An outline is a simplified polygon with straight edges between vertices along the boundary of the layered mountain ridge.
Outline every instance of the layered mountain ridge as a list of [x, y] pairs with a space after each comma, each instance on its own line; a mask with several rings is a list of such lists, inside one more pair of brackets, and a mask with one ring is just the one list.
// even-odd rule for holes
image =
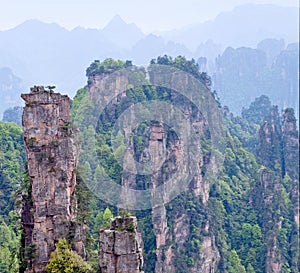
[[[69, 95], [73, 96], [76, 89], [83, 85], [85, 80], [82, 71], [95, 59], [104, 59], [108, 57], [130, 59], [139, 64], [145, 64], [150, 59], [159, 55], [168, 54], [173, 56], [182, 55], [196, 59], [200, 57], [197, 52], [201, 52], [201, 45], [209, 40], [213, 40], [215, 44], [222, 44], [217, 54], [221, 54], [224, 49], [229, 46], [236, 47], [244, 46], [253, 47], [262, 40], [267, 38], [284, 39], [289, 43], [298, 41], [298, 9], [274, 6], [254, 5], [245, 5], [217, 17], [213, 23], [208, 23], [185, 30], [178, 34], [172, 36], [165, 34], [144, 34], [135, 24], [128, 24], [116, 15], [104, 29], [87, 29], [79, 27], [69, 31], [54, 23], [48, 24], [33, 20], [28, 21], [12, 29], [0, 32], [0, 67], [6, 66], [11, 68], [15, 74], [24, 80], [26, 88], [39, 82], [45, 85], [52, 84], [51, 80], [55, 82], [60, 90], [65, 90]], [[239, 35], [240, 29], [247, 29], [247, 35]], [[48, 67], [46, 74], [42, 72], [44, 66]], [[245, 20], [239, 23], [234, 21], [241, 18]], [[257, 18], [250, 22], [244, 18]], [[276, 20], [279, 18], [288, 18], [288, 20]], [[248, 40], [239, 40], [246, 36]], [[230, 31], [224, 32], [224, 28]], [[191, 49], [190, 43], [194, 43]], [[212, 58], [213, 62], [217, 55]], [[256, 29], [260, 29], [259, 34]], [[223, 34], [227, 33], [225, 38]], [[235, 18], [230, 20], [227, 18]]]

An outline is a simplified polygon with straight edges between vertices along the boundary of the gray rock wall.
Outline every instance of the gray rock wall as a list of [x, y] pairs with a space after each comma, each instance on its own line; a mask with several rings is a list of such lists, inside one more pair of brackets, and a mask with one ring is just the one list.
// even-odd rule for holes
[[131, 216], [121, 217], [120, 216], [111, 220], [111, 224], [110, 229], [105, 230], [101, 229], [99, 232], [99, 244], [100, 248], [99, 255], [99, 263], [102, 273], [135, 273], [142, 272], [143, 263], [142, 248], [142, 243], [141, 234], [137, 232], [136, 228], [137, 226], [137, 221], [136, 217]]

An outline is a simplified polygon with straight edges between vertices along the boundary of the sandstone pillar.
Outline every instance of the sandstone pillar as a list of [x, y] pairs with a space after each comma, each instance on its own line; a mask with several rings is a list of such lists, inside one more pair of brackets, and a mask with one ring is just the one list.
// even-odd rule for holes
[[21, 96], [26, 103], [23, 114], [24, 141], [25, 141], [29, 180], [30, 180], [30, 193], [25, 203], [22, 216], [22, 220], [25, 232], [24, 252], [27, 265], [26, 272], [44, 272], [51, 253], [55, 248], [55, 243], [61, 238], [72, 238], [76, 232], [76, 226], [73, 221], [75, 217], [74, 211], [76, 203], [74, 197], [74, 193], [76, 182], [76, 178], [75, 169], [77, 165], [78, 153], [78, 147], [74, 138], [77, 132], [71, 127], [70, 112], [70, 105], [71, 101], [68, 96], [55, 93], [51, 90], [45, 90], [43, 86], [36, 86], [31, 89], [29, 94], [22, 94]]

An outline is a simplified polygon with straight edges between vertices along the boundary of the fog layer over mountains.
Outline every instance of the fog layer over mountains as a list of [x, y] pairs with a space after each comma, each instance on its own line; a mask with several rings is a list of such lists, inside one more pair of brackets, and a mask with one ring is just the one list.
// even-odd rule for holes
[[[12, 29], [0, 32], [0, 69], [6, 67], [0, 74], [0, 93], [6, 95], [8, 103], [2, 102], [0, 109], [1, 116], [6, 107], [13, 106], [12, 99], [14, 100], [30, 86], [35, 84], [56, 85], [58, 91], [66, 93], [73, 96], [78, 88], [86, 84], [85, 70], [94, 59], [102, 60], [108, 57], [132, 60], [136, 64], [140, 65], [147, 64], [151, 58], [166, 54], [173, 56], [182, 55], [197, 60], [201, 57], [205, 57], [205, 65], [201, 68], [212, 75], [219, 73], [216, 79], [220, 78], [219, 67], [216, 62], [216, 58], [222, 55], [226, 48], [251, 47], [256, 49], [258, 43], [265, 39], [275, 39], [281, 43], [276, 56], [289, 47], [288, 44], [298, 42], [298, 8], [288, 7], [280, 7], [272, 5], [242, 5], [229, 12], [220, 13], [214, 20], [202, 24], [189, 26], [181, 30], [172, 31], [156, 34], [145, 34], [134, 24], [128, 24], [116, 15], [104, 29], [87, 29], [78, 27], [70, 31], [54, 23], [50, 24], [31, 19]], [[266, 56], [262, 63], [275, 61], [275, 57]], [[222, 90], [217, 90], [220, 96], [222, 101]], [[221, 83], [215, 85], [222, 89], [223, 87]], [[263, 65], [271, 66], [270, 62]], [[202, 13], [199, 9], [199, 19]], [[159, 20], [154, 15], [153, 20]], [[273, 50], [268, 50], [273, 54]]]

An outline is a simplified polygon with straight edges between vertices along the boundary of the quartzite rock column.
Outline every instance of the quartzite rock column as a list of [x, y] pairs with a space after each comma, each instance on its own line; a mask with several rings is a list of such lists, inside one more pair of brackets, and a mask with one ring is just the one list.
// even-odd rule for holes
[[[21, 94], [26, 104], [23, 114], [24, 139], [25, 141], [28, 170], [31, 186], [30, 212], [33, 217], [27, 217], [31, 223], [26, 223], [26, 219], [22, 217], [24, 228], [26, 235], [25, 247], [26, 251], [32, 252], [27, 259], [27, 267], [26, 272], [44, 272], [51, 253], [55, 248], [55, 243], [61, 238], [68, 238], [72, 232], [76, 234], [73, 221], [75, 216], [74, 212], [75, 208], [74, 192], [76, 183], [76, 178], [75, 169], [77, 165], [78, 153], [78, 147], [74, 138], [77, 132], [71, 127], [70, 114], [70, 100], [68, 96], [55, 93], [51, 90], [45, 90], [43, 86], [36, 86], [31, 89], [29, 94]], [[76, 247], [84, 249], [83, 245], [77, 235]], [[29, 212], [25, 205], [22, 216]]]

